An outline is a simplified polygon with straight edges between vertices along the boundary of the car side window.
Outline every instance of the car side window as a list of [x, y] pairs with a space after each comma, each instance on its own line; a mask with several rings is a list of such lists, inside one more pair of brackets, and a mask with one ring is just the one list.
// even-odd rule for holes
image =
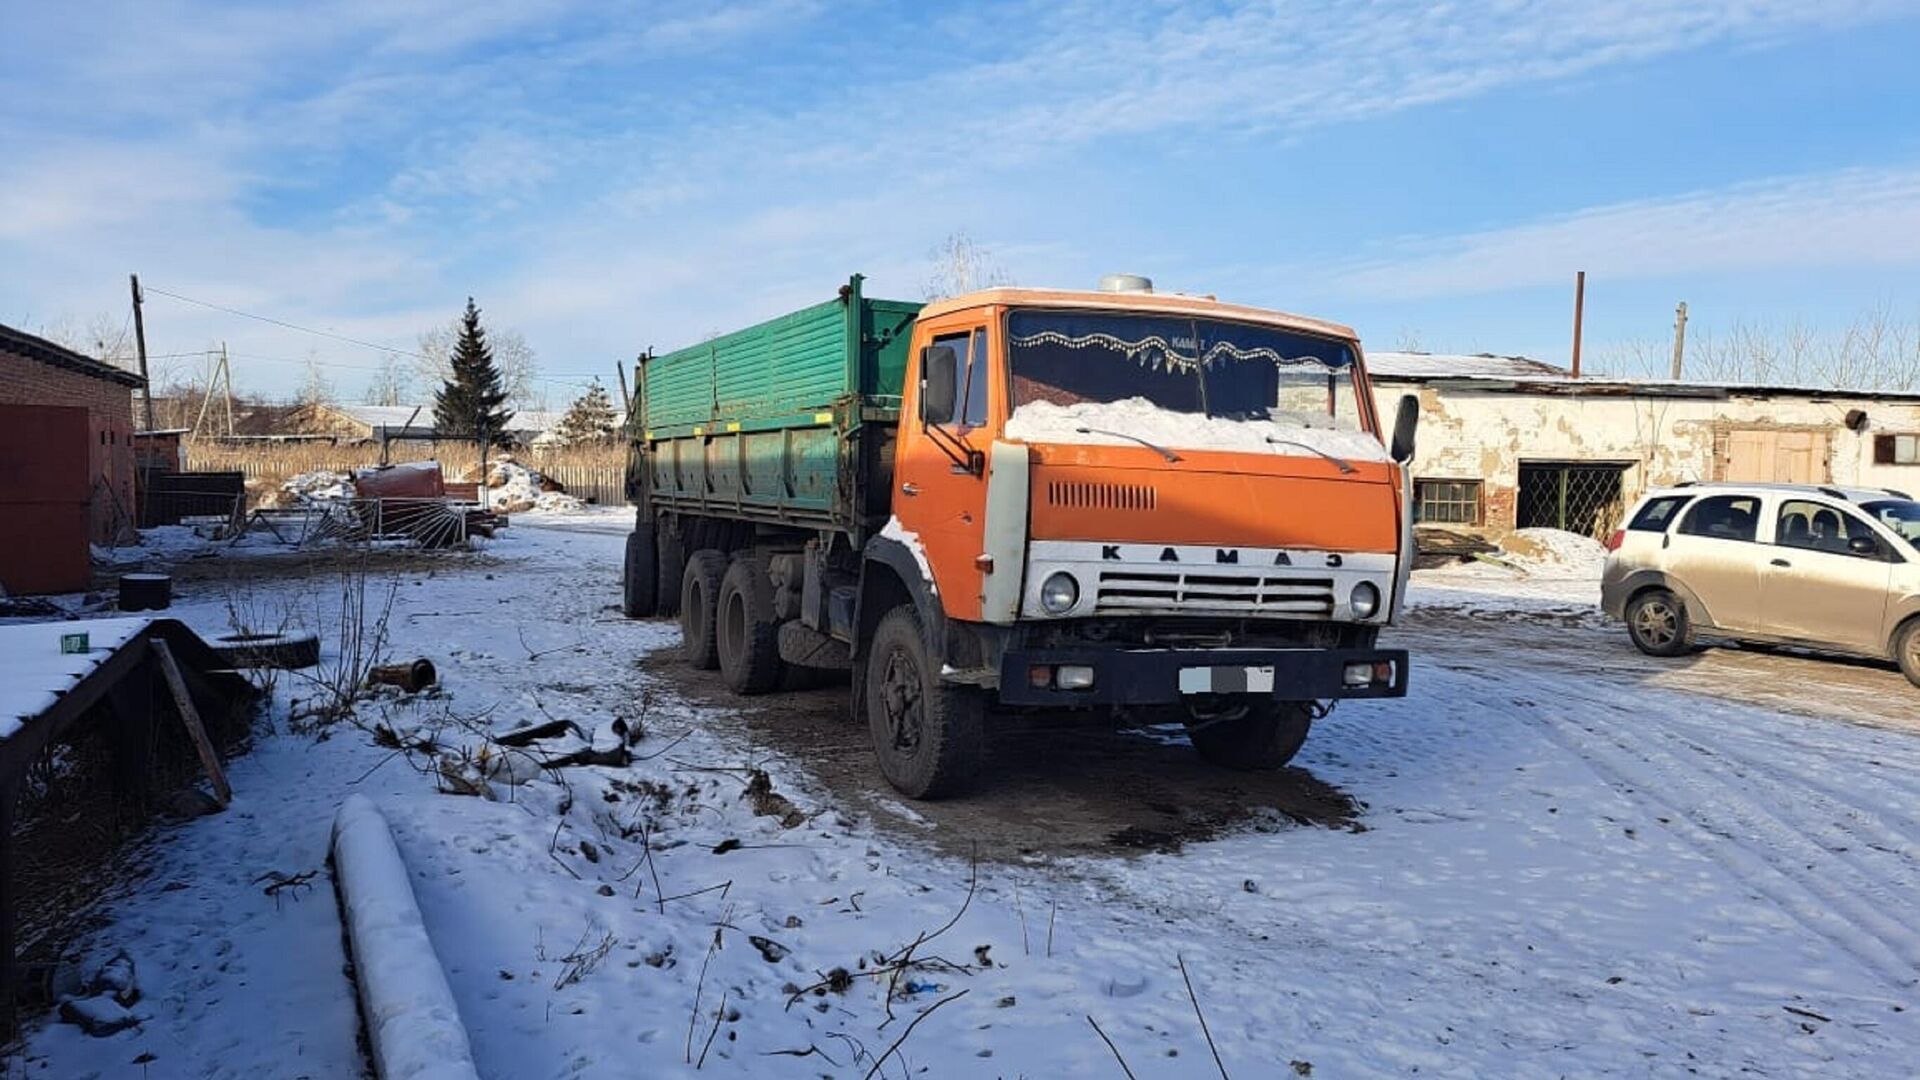
[[1752, 496], [1717, 496], [1702, 499], [1693, 505], [1682, 519], [1678, 530], [1680, 534], [1750, 542], [1756, 537], [1760, 508], [1759, 498]]
[[1640, 531], [1664, 532], [1672, 523], [1680, 508], [1688, 502], [1691, 496], [1666, 496], [1651, 500], [1636, 514], [1628, 526], [1629, 530]]
[[[1782, 504], [1776, 527], [1775, 543], [1780, 546], [1867, 558], [1877, 557], [1880, 553], [1879, 542], [1868, 526], [1854, 515], [1823, 503], [1804, 500], [1790, 500]], [[1863, 551], [1854, 549], [1852, 545], [1861, 538], [1872, 544], [1873, 548]]]

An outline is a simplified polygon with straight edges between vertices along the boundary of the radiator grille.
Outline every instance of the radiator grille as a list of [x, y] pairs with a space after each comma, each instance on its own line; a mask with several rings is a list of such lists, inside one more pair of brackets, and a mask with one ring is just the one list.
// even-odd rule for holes
[[1152, 486], [1091, 482], [1049, 481], [1046, 494], [1049, 505], [1067, 508], [1142, 511], [1150, 511], [1156, 508], [1157, 500], [1156, 490]]
[[1253, 615], [1307, 615], [1330, 616], [1334, 608], [1334, 584], [1331, 578], [1266, 574], [1261, 572], [1229, 573], [1212, 566], [1203, 571], [1133, 567], [1100, 571], [1096, 597], [1096, 614], [1146, 610], [1180, 610], [1243, 613]]

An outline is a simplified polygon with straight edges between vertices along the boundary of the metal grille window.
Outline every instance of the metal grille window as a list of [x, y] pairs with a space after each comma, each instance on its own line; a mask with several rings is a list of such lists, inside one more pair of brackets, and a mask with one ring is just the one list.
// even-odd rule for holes
[[1517, 528], [1540, 527], [1556, 528], [1604, 540], [1624, 517], [1623, 488], [1625, 465], [1610, 463], [1521, 463], [1516, 523]]
[[1415, 484], [1415, 521], [1424, 524], [1446, 524], [1479, 525], [1482, 520], [1481, 508], [1482, 504], [1481, 483], [1475, 480], [1416, 479]]

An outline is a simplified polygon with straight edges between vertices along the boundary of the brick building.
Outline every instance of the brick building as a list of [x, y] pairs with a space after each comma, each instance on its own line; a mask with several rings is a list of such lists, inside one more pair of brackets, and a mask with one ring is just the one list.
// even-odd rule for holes
[[[139, 375], [5, 325], [0, 325], [0, 413], [7, 418], [0, 428], [0, 468], [10, 479], [6, 490], [0, 490], [0, 500], [26, 502], [29, 494], [42, 501], [54, 489], [51, 477], [58, 477], [59, 501], [83, 500], [86, 539], [94, 543], [112, 543], [130, 536], [135, 510], [134, 422], [131, 392], [143, 383]], [[84, 448], [73, 444], [84, 437]]]

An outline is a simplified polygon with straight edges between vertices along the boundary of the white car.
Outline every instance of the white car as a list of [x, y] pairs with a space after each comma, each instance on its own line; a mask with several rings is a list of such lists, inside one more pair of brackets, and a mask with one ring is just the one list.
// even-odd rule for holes
[[1610, 553], [1602, 578], [1602, 607], [1625, 622], [1635, 646], [1652, 656], [1675, 656], [1690, 650], [1697, 632], [1756, 642], [1797, 645], [1897, 662], [1909, 680], [1920, 686], [1920, 503], [1898, 491], [1803, 485], [1709, 483], [1662, 489], [1647, 494], [1608, 543]]

